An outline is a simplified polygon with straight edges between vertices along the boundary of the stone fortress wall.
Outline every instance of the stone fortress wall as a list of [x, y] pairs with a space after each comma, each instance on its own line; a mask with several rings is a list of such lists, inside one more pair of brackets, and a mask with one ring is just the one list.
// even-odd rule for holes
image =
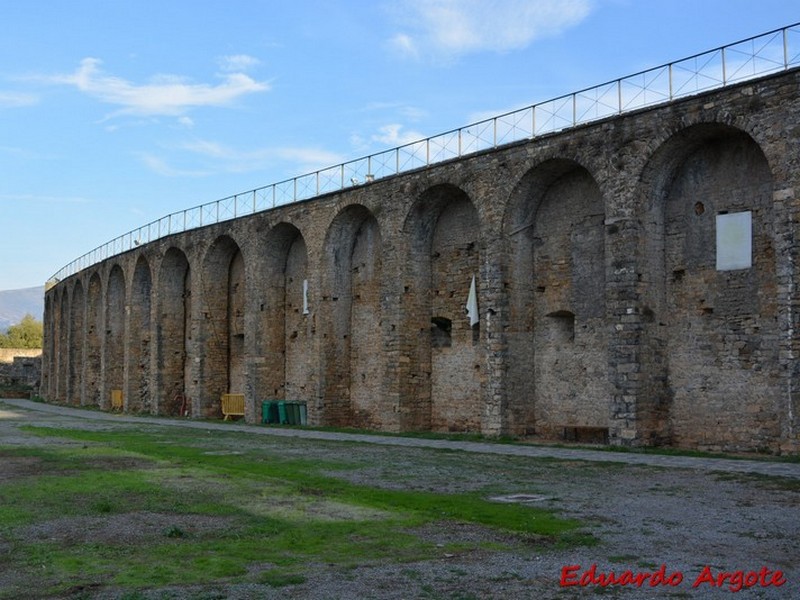
[[[800, 213], [800, 70], [789, 71], [360, 185], [335, 193], [159, 239], [85, 269], [53, 286], [46, 294], [43, 395], [52, 401], [109, 407], [111, 390], [123, 390], [125, 411], [177, 415], [186, 397], [193, 417], [219, 417], [221, 393], [245, 393], [248, 422], [258, 422], [262, 399], [306, 401], [311, 424], [399, 431], [463, 431], [553, 438], [598, 431], [613, 445], [662, 445], [722, 451], [752, 450], [791, 453], [800, 450], [798, 240]], [[475, 277], [479, 322], [472, 326], [465, 306]]]

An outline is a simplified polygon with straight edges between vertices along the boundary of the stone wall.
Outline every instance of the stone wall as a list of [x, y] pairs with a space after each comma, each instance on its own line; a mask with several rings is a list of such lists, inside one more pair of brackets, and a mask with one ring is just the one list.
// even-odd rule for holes
[[16, 356], [17, 357], [24, 357], [33, 358], [42, 356], [42, 349], [27, 349], [5, 348], [0, 348], [0, 363], [13, 363]]
[[[15, 354], [10, 361], [6, 360], [5, 351], [1, 357], [5, 360], [0, 361], [0, 385], [23, 389], [30, 388], [30, 393], [38, 394], [42, 373], [42, 356], [40, 351], [30, 351], [25, 349], [15, 351], [22, 354]], [[26, 389], [25, 394], [29, 394]]]
[[[221, 393], [245, 393], [248, 421], [258, 420], [262, 399], [305, 400], [312, 424], [400, 430], [473, 431], [557, 439], [583, 431], [601, 432], [612, 444], [664, 444], [712, 450], [798, 451], [798, 259], [797, 224], [800, 219], [800, 73], [795, 70], [361, 185], [347, 190], [164, 238], [95, 265], [55, 285], [46, 295], [43, 393], [51, 400], [108, 407], [111, 389], [123, 389], [126, 410], [176, 415], [185, 405], [195, 417], [219, 417]], [[480, 320], [471, 325], [465, 305], [474, 276]]]

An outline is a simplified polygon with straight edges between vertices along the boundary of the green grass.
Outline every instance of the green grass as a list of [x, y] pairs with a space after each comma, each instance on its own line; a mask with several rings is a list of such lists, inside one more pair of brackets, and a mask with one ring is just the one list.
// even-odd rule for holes
[[[477, 493], [457, 494], [391, 489], [351, 483], [334, 475], [357, 467], [343, 462], [280, 458], [262, 450], [243, 450], [238, 454], [208, 452], [215, 440], [197, 432], [133, 433], [123, 431], [114, 433], [27, 427], [28, 432], [79, 442], [53, 448], [0, 448], [0, 460], [22, 460], [31, 465], [30, 474], [0, 482], [0, 547], [4, 541], [13, 551], [0, 554], [0, 569], [24, 573], [25, 587], [35, 580], [38, 594], [61, 594], [88, 586], [117, 587], [132, 591], [143, 587], [247, 581], [279, 587], [301, 584], [307, 577], [307, 564], [326, 564], [344, 568], [378, 561], [411, 562], [469, 549], [456, 544], [442, 548], [413, 534], [415, 527], [445, 521], [472, 523], [540, 540], [543, 548], [595, 543], [594, 538], [580, 530], [578, 522], [557, 517], [550, 511], [534, 507], [490, 502]], [[125, 539], [97, 539], [81, 532], [67, 545], [62, 538], [26, 534], [30, 527], [63, 523], [78, 517], [99, 525], [110, 519], [143, 514], [160, 516], [168, 524], [142, 534], [133, 542]], [[0, 598], [12, 598], [30, 587], [0, 589]], [[193, 527], [193, 518], [209, 526]]]

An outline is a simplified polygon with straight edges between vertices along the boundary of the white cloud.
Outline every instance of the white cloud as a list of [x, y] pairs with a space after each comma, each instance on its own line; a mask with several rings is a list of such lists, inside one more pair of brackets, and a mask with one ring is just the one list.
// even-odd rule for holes
[[405, 145], [425, 138], [424, 134], [414, 131], [401, 131], [403, 126], [399, 124], [390, 124], [378, 128], [379, 133], [372, 136], [372, 140], [392, 147]]
[[261, 61], [254, 57], [247, 55], [241, 54], [239, 55], [223, 56], [218, 61], [220, 68], [223, 72], [245, 72], [261, 64]]
[[[172, 177], [186, 176], [191, 177], [210, 175], [216, 173], [242, 173], [274, 169], [277, 163], [288, 164], [286, 169], [301, 174], [307, 173], [341, 163], [344, 159], [340, 155], [316, 148], [290, 147], [273, 147], [242, 151], [216, 142], [198, 139], [178, 145], [172, 149], [190, 154], [190, 162], [202, 164], [200, 169], [181, 169], [173, 167], [164, 159], [148, 153], [141, 154], [140, 159], [148, 168], [161, 175]], [[177, 156], [173, 160], [187, 160], [185, 155]]]
[[73, 74], [51, 77], [46, 80], [52, 83], [73, 85], [81, 91], [106, 103], [122, 107], [116, 114], [181, 116], [191, 108], [207, 106], [228, 106], [242, 95], [269, 90], [268, 84], [256, 81], [242, 73], [229, 73], [223, 76], [223, 81], [217, 85], [201, 84], [193, 84], [183, 78], [170, 75], [161, 75], [154, 78], [150, 83], [138, 85], [121, 78], [105, 74], [100, 68], [101, 61], [94, 58], [86, 58], [81, 61], [81, 65]]
[[410, 30], [397, 33], [390, 41], [391, 46], [402, 55], [413, 58], [429, 56], [439, 59], [449, 60], [464, 54], [487, 51], [494, 52], [505, 52], [524, 48], [537, 39], [557, 34], [585, 19], [591, 10], [593, 0], [404, 0], [397, 7]]
[[155, 156], [149, 153], [140, 153], [139, 157], [148, 169], [160, 175], [168, 177], [203, 177], [211, 174], [209, 171], [197, 170], [179, 169], [172, 166], [163, 159]]
[[38, 103], [39, 100], [37, 96], [29, 93], [13, 92], [4, 92], [0, 91], [0, 108], [16, 108], [34, 105]]

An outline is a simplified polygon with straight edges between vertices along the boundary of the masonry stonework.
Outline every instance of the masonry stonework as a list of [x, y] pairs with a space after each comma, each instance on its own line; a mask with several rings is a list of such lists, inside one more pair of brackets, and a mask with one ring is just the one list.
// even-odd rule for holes
[[[247, 421], [258, 422], [262, 400], [279, 399], [306, 401], [311, 423], [395, 431], [465, 431], [551, 438], [601, 431], [611, 444], [796, 453], [800, 449], [798, 239], [800, 201], [800, 71], [792, 71], [517, 143], [252, 215], [169, 236], [98, 263], [56, 284], [46, 295], [42, 393], [50, 400], [109, 408], [112, 390], [122, 390], [126, 411], [201, 417], [221, 417], [221, 394], [244, 393]], [[719, 239], [725, 214], [752, 225], [735, 239]], [[720, 253], [751, 248], [744, 264], [728, 270]], [[472, 325], [465, 307], [474, 276], [480, 321]]]

